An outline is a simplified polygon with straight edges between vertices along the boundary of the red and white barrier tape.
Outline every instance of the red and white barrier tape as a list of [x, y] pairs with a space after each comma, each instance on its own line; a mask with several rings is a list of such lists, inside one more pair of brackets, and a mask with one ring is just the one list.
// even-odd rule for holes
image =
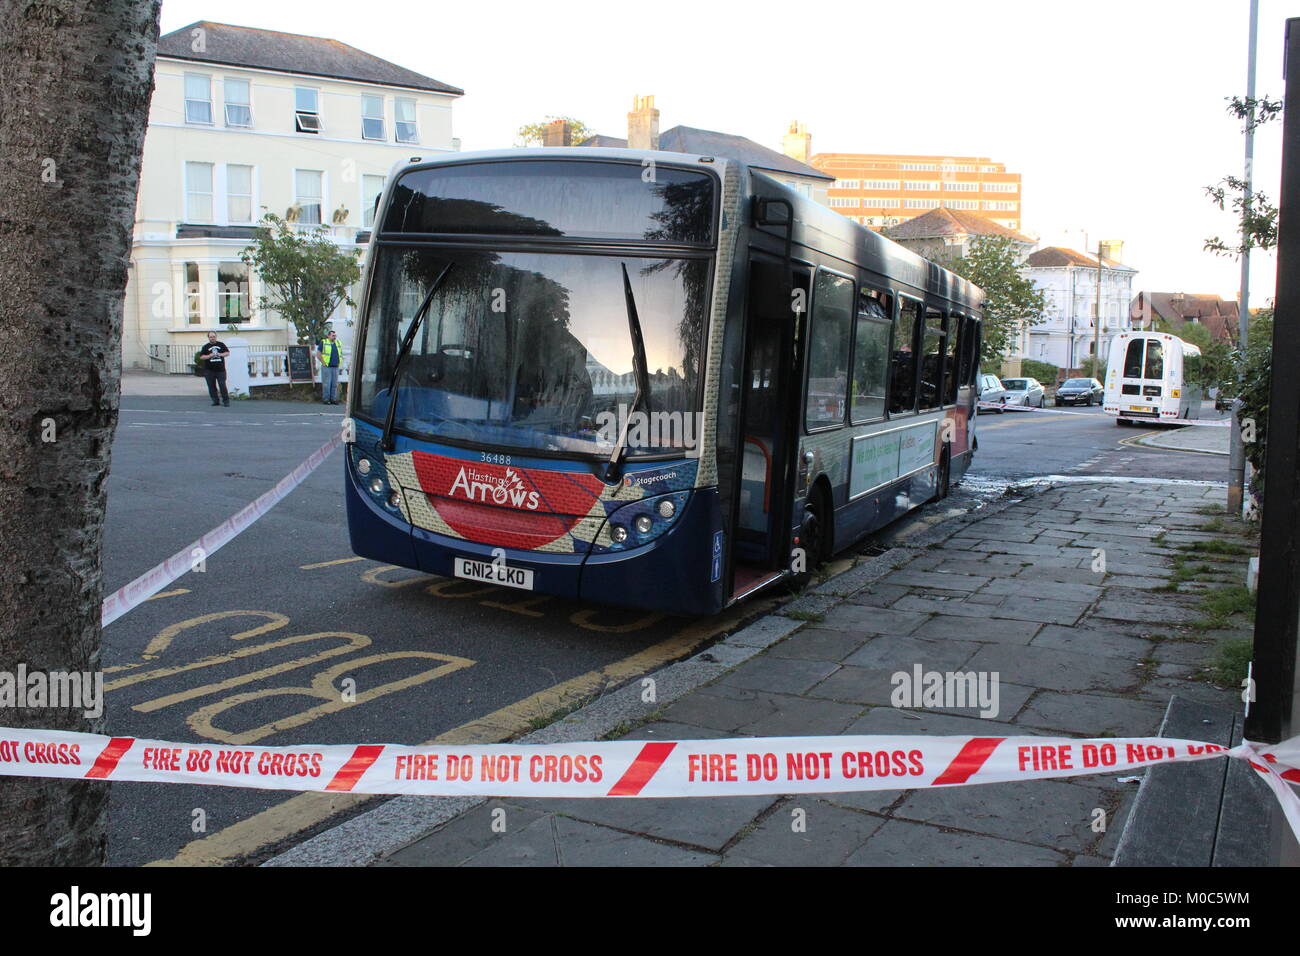
[[101, 626], [105, 627], [136, 607], [191, 569], [199, 557], [206, 558], [244, 531], [284, 498], [308, 477], [342, 441], [341, 433], [329, 440], [272, 488], [208, 533], [104, 599], [101, 610]]
[[[977, 407], [993, 410], [1000, 410], [1014, 413], [1029, 412], [1065, 415], [1087, 415], [1094, 418], [1096, 413], [1089, 413], [1056, 409], [980, 401], [976, 403]], [[1137, 422], [1148, 422], [1207, 427], [1230, 427], [1231, 419], [1211, 420], [1146, 417], [1131, 416], [1124, 419]]]
[[536, 745], [408, 746], [388, 744], [275, 747], [179, 743], [68, 732], [0, 728], [0, 775], [202, 784], [264, 789], [446, 796], [593, 797], [699, 797], [912, 789], [1054, 778], [1133, 770], [1164, 763], [1194, 761], [1226, 756], [1247, 760], [1275, 792], [1293, 829], [1300, 835], [1300, 799], [1287, 783], [1300, 783], [1300, 737], [1275, 745], [1242, 744], [1234, 748], [1181, 739], [933, 736], [831, 736], [668, 741], [613, 741]]

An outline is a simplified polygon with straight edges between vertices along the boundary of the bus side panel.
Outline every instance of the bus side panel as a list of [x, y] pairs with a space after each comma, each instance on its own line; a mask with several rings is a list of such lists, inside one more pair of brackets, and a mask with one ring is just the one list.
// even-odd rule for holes
[[578, 597], [594, 601], [608, 601], [608, 596], [617, 595], [619, 605], [645, 609], [704, 615], [716, 613], [724, 607], [723, 562], [728, 544], [724, 539], [718, 488], [696, 489], [673, 528], [649, 547], [625, 553], [590, 554], [583, 565]]

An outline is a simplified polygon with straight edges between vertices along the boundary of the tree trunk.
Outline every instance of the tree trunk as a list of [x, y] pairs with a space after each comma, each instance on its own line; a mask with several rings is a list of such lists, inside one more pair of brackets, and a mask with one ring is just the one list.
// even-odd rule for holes
[[[160, 1], [152, 0], [0, 0], [0, 344], [0, 671], [100, 671], [101, 550], [110, 450], [118, 413], [121, 359], [121, 324], [142, 148], [152, 88]], [[107, 784], [0, 776], [0, 865], [89, 865], [105, 861]], [[104, 721], [84, 718], [82, 708], [0, 709], [0, 725], [98, 731]]]

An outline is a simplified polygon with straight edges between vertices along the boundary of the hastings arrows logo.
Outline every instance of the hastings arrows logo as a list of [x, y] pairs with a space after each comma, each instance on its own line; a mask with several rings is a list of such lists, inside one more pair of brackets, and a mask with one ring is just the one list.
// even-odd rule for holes
[[537, 511], [540, 501], [537, 492], [529, 490], [522, 478], [513, 468], [507, 468], [504, 476], [489, 474], [470, 468], [461, 467], [449, 491], [453, 497], [459, 492], [466, 500]]

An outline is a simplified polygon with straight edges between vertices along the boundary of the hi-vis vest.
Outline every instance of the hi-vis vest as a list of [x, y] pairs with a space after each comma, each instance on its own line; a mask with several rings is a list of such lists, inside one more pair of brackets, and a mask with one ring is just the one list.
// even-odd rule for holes
[[322, 355], [322, 364], [326, 366], [332, 366], [335, 363], [334, 354], [338, 347], [337, 341], [331, 341], [327, 339], [323, 340], [321, 349]]

